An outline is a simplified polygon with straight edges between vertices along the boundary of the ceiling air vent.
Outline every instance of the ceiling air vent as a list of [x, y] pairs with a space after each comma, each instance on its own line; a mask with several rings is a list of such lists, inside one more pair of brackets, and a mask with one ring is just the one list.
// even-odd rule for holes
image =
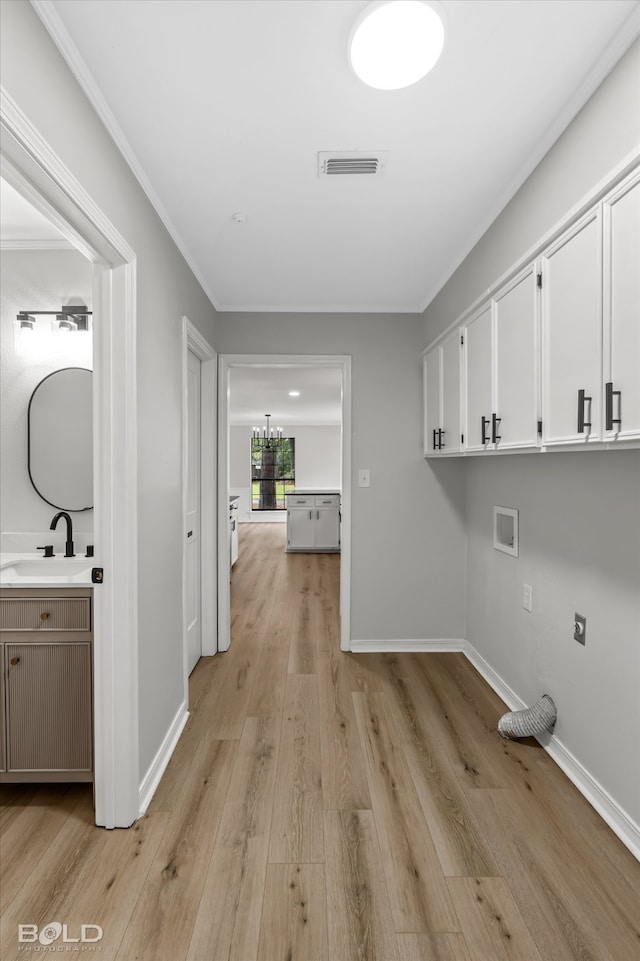
[[318, 173], [321, 177], [362, 175], [371, 176], [382, 176], [387, 156], [387, 151], [351, 152], [344, 152], [320, 152]]

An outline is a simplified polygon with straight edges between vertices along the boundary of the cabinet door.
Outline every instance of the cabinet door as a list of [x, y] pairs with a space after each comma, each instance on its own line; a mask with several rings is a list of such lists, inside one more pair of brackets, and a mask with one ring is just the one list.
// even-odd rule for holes
[[464, 327], [464, 383], [465, 411], [464, 421], [465, 449], [470, 450], [484, 450], [489, 446], [491, 433], [492, 395], [492, 310], [489, 302]]
[[598, 207], [579, 221], [546, 251], [542, 258], [543, 389], [543, 444], [548, 445], [585, 443], [601, 440], [602, 324], [601, 219]]
[[313, 547], [313, 538], [312, 515], [316, 512], [311, 508], [291, 508], [288, 510], [287, 523], [287, 547], [293, 549], [309, 549]]
[[441, 388], [442, 408], [442, 453], [458, 452], [461, 448], [461, 428], [460, 371], [460, 332], [457, 327], [442, 343], [440, 347], [441, 355], [441, 376], [442, 384]]
[[437, 430], [442, 427], [441, 420], [441, 350], [438, 346], [425, 353], [423, 368], [424, 382], [424, 401], [425, 405], [424, 418], [425, 431], [424, 442], [424, 456], [439, 453]]
[[496, 295], [494, 310], [494, 411], [499, 419], [497, 433], [500, 437], [496, 448], [531, 447], [538, 446], [537, 422], [540, 416], [538, 395], [539, 359], [537, 276], [536, 265], [532, 264]]
[[339, 510], [337, 506], [325, 508], [319, 508], [314, 511], [313, 534], [314, 537], [313, 544], [316, 549], [327, 550], [339, 550], [340, 540]]
[[47, 643], [5, 644], [6, 665], [7, 767], [8, 772], [65, 771], [92, 771], [92, 704], [91, 643]]
[[640, 172], [636, 171], [633, 177], [624, 183], [604, 205], [605, 230], [604, 251], [605, 274], [604, 279], [604, 369], [605, 391], [605, 438], [610, 441], [640, 438]]

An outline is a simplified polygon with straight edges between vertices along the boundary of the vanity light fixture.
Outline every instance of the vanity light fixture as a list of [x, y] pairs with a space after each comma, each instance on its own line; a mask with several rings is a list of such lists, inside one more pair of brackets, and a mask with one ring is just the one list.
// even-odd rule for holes
[[36, 317], [50, 317], [54, 318], [51, 323], [52, 329], [62, 332], [89, 331], [89, 317], [93, 314], [83, 305], [67, 305], [58, 310], [26, 310], [18, 312], [16, 320], [16, 327], [22, 332], [26, 330], [34, 330], [36, 326]]
[[349, 44], [349, 59], [354, 72], [366, 85], [383, 90], [396, 90], [412, 85], [422, 78], [435, 66], [443, 50], [445, 35], [444, 22], [434, 4], [420, 0], [387, 0], [371, 4], [356, 22]]

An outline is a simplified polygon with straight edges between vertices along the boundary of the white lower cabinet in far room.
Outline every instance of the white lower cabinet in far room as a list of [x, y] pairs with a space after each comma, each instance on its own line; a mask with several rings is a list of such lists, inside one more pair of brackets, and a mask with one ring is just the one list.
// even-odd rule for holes
[[295, 493], [287, 494], [287, 551], [332, 552], [340, 552], [340, 495], [336, 493], [299, 495]]

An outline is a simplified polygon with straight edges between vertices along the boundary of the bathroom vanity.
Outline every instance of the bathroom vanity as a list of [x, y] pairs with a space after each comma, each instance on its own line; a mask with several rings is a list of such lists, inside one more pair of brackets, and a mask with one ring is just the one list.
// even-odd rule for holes
[[0, 594], [0, 782], [93, 781], [92, 615], [93, 591], [87, 586], [1, 586]]

